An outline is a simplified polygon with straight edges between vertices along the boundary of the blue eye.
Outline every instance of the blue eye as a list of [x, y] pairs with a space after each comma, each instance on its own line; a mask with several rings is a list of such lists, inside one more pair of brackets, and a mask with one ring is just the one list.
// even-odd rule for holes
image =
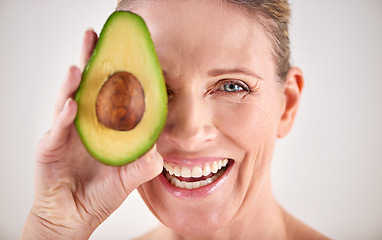
[[224, 91], [229, 92], [234, 92], [241, 91], [244, 89], [241, 86], [235, 83], [225, 83], [223, 86]]
[[210, 90], [207, 91], [208, 93], [213, 94], [214, 97], [227, 97], [242, 96], [246, 96], [246, 95], [251, 93], [252, 91], [251, 89], [244, 81], [235, 79], [223, 79], [219, 81], [215, 84], [216, 85], [211, 86]]
[[229, 93], [234, 93], [243, 92], [248, 92], [250, 91], [248, 86], [244, 83], [240, 81], [236, 81], [228, 80], [230, 81], [226, 81], [222, 83], [221, 83], [217, 90]]

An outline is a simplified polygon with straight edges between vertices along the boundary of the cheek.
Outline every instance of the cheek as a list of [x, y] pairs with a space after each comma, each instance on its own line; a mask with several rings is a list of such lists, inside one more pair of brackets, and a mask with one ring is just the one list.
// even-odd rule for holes
[[254, 183], [260, 184], [263, 174], [269, 170], [275, 142], [277, 138], [277, 131], [279, 122], [280, 108], [280, 98], [272, 97], [272, 94], [268, 94], [263, 97], [256, 96], [249, 98], [244, 102], [225, 106], [226, 113], [218, 112], [217, 125], [222, 136], [230, 142], [229, 146], [233, 146], [240, 149], [241, 157], [237, 159], [237, 164], [235, 169], [237, 176], [238, 190], [243, 194], [248, 194], [249, 185], [256, 189], [255, 185], [250, 185]]
[[235, 164], [236, 166], [233, 170], [232, 174], [235, 178], [235, 188], [232, 195], [237, 197], [233, 199], [239, 199], [240, 205], [237, 216], [243, 216], [253, 204], [253, 202], [261, 192], [261, 187], [266, 175], [269, 171], [277, 130], [278, 116], [277, 105], [268, 104], [272, 102], [268, 99], [253, 98], [244, 103], [229, 105], [224, 106], [226, 111], [216, 112], [216, 125], [224, 139], [229, 142], [227, 149], [240, 149], [240, 157]]
[[278, 121], [274, 106], [270, 105], [268, 101], [261, 99], [255, 99], [253, 98], [244, 103], [230, 104], [224, 106], [225, 111], [215, 111], [216, 126], [222, 135], [228, 138], [241, 148], [247, 152], [253, 151], [255, 146], [264, 144], [267, 141], [275, 138]]

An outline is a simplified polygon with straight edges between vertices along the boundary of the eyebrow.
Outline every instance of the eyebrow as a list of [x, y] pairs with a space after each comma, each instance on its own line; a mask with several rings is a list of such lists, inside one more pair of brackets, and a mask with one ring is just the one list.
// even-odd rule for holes
[[255, 72], [254, 72], [247, 68], [243, 67], [238, 67], [240, 68], [228, 68], [214, 69], [209, 71], [208, 74], [210, 76], [215, 77], [220, 75], [229, 74], [242, 74], [247, 75], [251, 77], [256, 78], [260, 80], [264, 80], [263, 79], [260, 75]]

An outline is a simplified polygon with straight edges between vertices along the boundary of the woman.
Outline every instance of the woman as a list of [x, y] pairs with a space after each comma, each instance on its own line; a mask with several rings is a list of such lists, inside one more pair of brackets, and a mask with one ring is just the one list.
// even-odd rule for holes
[[72, 97], [80, 82], [81, 72], [97, 41], [97, 35], [89, 29], [85, 35], [80, 67], [71, 67], [58, 97], [52, 129], [44, 136], [37, 149], [35, 173], [35, 200], [24, 229], [21, 239], [86, 239], [125, 199], [136, 187], [148, 208], [164, 224], [141, 238], [144, 239], [326, 239], [322, 235], [294, 218], [279, 205], [272, 194], [270, 174], [271, 159], [276, 139], [285, 136], [291, 129], [298, 107], [303, 86], [303, 77], [300, 69], [289, 66], [289, 45], [288, 30], [289, 8], [287, 1], [266, 1], [204, 0], [200, 1], [160, 0], [123, 1], [118, 4], [118, 10], [132, 11], [143, 17], [149, 28], [164, 73], [169, 95], [168, 107], [169, 111], [165, 128], [156, 145], [146, 154], [131, 164], [121, 167], [106, 166], [94, 160], [84, 149], [73, 126], [77, 106]]

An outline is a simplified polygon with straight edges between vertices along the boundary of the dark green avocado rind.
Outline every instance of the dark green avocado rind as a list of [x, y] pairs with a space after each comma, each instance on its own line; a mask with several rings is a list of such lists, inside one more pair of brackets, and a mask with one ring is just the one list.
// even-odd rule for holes
[[[121, 17], [126, 17], [135, 18], [135, 24], [140, 24], [141, 26], [142, 33], [148, 35], [144, 38], [147, 40], [147, 46], [152, 48], [153, 55], [156, 57], [151, 59], [156, 66], [160, 66], [155, 70], [159, 71], [154, 74], [162, 77], [163, 87], [165, 90], [166, 88], [162, 71], [159, 61], [156, 54], [154, 45], [151, 39], [150, 33], [144, 21], [140, 16], [135, 14], [131, 12], [123, 11], [114, 11], [109, 17], [105, 23], [99, 36], [99, 38], [91, 56], [88, 61], [86, 65], [82, 74], [82, 79], [78, 89], [75, 94], [74, 98], [76, 102], [80, 101], [83, 85], [83, 81], [86, 77], [91, 67], [94, 60], [98, 55], [98, 51], [102, 48], [103, 42], [103, 37], [104, 33], [112, 23], [114, 18]], [[121, 166], [132, 162], [136, 160], [141, 156], [150, 150], [155, 143], [158, 139], [165, 125], [167, 113], [167, 108], [163, 113], [165, 116], [157, 118], [161, 120], [159, 127], [155, 129], [155, 130], [150, 138], [148, 138], [148, 143], [138, 151], [131, 155], [123, 159], [118, 160], [105, 158], [101, 156], [89, 146], [86, 140], [86, 138], [82, 133], [81, 126], [76, 115], [75, 122], [75, 126], [82, 142], [88, 152], [97, 160], [107, 165], [116, 166]], [[165, 94], [165, 98], [167, 99], [167, 92], [165, 91], [161, 94]]]

